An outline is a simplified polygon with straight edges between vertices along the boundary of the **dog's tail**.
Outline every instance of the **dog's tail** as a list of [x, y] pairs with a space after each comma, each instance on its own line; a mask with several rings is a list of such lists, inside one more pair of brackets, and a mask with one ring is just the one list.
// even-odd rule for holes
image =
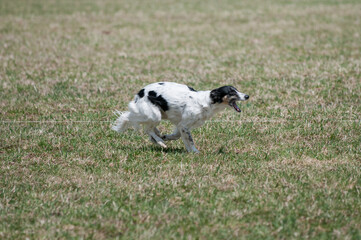
[[123, 132], [131, 127], [132, 125], [130, 122], [129, 115], [130, 117], [130, 112], [121, 112], [116, 110], [114, 113], [118, 118], [117, 118], [112, 127], [112, 130], [116, 131], [120, 133]]
[[138, 101], [131, 101], [128, 106], [129, 111], [124, 112], [116, 111], [114, 112], [118, 117], [114, 124], [113, 123], [112, 129], [116, 131], [121, 133], [130, 128], [134, 128], [135, 130], [139, 130], [141, 124], [154, 123], [158, 123], [161, 119], [161, 113], [158, 107], [151, 103], [146, 101], [142, 101], [142, 99]]

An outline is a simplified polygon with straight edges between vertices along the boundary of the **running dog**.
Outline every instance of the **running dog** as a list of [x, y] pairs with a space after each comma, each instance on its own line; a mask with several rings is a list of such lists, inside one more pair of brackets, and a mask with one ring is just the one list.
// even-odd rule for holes
[[[217, 113], [229, 106], [233, 107], [238, 112], [242, 112], [235, 102], [249, 100], [249, 96], [240, 92], [235, 88], [231, 86], [225, 86], [209, 91], [197, 91], [186, 85], [170, 82], [161, 82], [148, 85], [139, 91], [133, 100], [128, 105], [128, 111], [124, 112], [115, 111], [118, 117], [111, 129], [118, 132], [122, 132], [131, 127], [138, 129], [140, 125], [143, 125], [145, 131], [149, 136], [151, 141], [157, 144], [163, 148], [166, 148], [165, 141], [182, 139], [188, 152], [200, 153], [195, 146], [191, 133], [191, 130], [202, 125], [207, 120]], [[167, 135], [162, 135], [156, 127], [162, 119], [166, 119], [175, 125], [174, 133]]]

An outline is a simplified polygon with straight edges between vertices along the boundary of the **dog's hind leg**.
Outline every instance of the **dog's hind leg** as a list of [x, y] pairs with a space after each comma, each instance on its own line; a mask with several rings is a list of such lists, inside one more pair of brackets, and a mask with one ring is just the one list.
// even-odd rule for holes
[[160, 132], [157, 127], [154, 127], [154, 131], [157, 136], [161, 138], [162, 138], [162, 136]]
[[154, 131], [150, 131], [149, 133], [148, 131], [148, 135], [150, 136], [151, 141], [159, 145], [163, 148], [167, 148], [167, 147], [162, 139], [158, 136], [157, 135]]
[[167, 148], [167, 147], [162, 139], [158, 134], [159, 134], [159, 130], [155, 127], [147, 127], [145, 130], [148, 135], [149, 135], [150, 139], [153, 143], [157, 144], [163, 148]]
[[162, 136], [162, 139], [165, 141], [176, 140], [180, 138], [181, 136], [181, 134], [178, 128], [175, 128], [173, 133], [171, 134]]

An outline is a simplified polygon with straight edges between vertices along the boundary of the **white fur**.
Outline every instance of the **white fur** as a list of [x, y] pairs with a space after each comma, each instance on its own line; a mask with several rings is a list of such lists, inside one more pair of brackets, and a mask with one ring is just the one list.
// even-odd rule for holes
[[[144, 88], [144, 95], [141, 99], [137, 94], [134, 99], [129, 103], [127, 112], [116, 112], [118, 118], [114, 124], [112, 129], [118, 132], [122, 132], [131, 127], [137, 129], [143, 124], [145, 132], [150, 136], [151, 141], [166, 149], [165, 141], [175, 140], [181, 137], [188, 152], [198, 152], [195, 146], [190, 132], [192, 129], [200, 126], [214, 115], [228, 106], [228, 104], [220, 103], [212, 103], [210, 96], [210, 91], [192, 91], [185, 85], [169, 82], [162, 83], [155, 83], [148, 85]], [[147, 95], [151, 91], [155, 91], [157, 95], [161, 95], [167, 102], [169, 109], [165, 112], [158, 106], [150, 102]], [[161, 135], [156, 127], [162, 119], [166, 119], [175, 125], [174, 133], [168, 135]], [[245, 100], [245, 94], [237, 92], [240, 100]]]

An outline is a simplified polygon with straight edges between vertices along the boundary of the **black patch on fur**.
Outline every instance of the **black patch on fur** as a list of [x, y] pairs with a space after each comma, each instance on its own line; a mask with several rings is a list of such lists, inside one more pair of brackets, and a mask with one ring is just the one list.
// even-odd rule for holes
[[141, 98], [144, 97], [144, 91], [146, 90], [142, 89], [138, 92], [138, 96]]
[[157, 83], [160, 85], [164, 85], [164, 83], [162, 81], [161, 83]]
[[189, 86], [187, 86], [191, 92], [192, 91], [197, 92], [195, 89]]
[[154, 91], [149, 91], [148, 96], [156, 97], [157, 95], [158, 94]]
[[155, 105], [159, 107], [164, 111], [170, 110], [169, 109], [167, 101], [160, 95], [158, 97], [157, 94], [155, 91], [149, 91], [148, 96], [149, 101]]
[[211, 91], [210, 96], [211, 99], [213, 104], [216, 103], [222, 103], [224, 96], [228, 95], [229, 96], [237, 96], [237, 93], [235, 88], [231, 86], [224, 86], [219, 88], [218, 88]]

